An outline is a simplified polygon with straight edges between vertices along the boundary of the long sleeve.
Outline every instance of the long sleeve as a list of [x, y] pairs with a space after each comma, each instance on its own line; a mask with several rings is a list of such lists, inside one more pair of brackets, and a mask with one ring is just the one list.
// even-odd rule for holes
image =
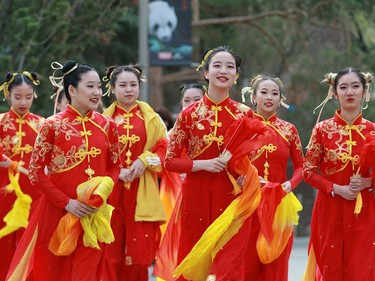
[[180, 113], [172, 130], [170, 134], [170, 141], [168, 146], [165, 164], [166, 169], [172, 172], [183, 173], [187, 173], [191, 172], [193, 164], [192, 160], [181, 157], [183, 149], [186, 145], [187, 141], [187, 125], [188, 119], [181, 113]]
[[116, 183], [119, 177], [120, 169], [120, 163], [118, 139], [118, 132], [116, 124], [112, 121], [109, 130], [110, 133], [109, 138], [109, 144], [110, 146], [108, 151], [107, 160], [107, 172], [108, 176], [112, 178], [115, 183]]
[[321, 133], [318, 126], [315, 126], [313, 129], [308, 148], [306, 152], [305, 161], [302, 174], [304, 180], [312, 186], [328, 194], [333, 190], [333, 183], [320, 175], [319, 171], [320, 163], [323, 158], [324, 151], [323, 150], [323, 146], [321, 142]]
[[53, 123], [46, 121], [42, 127], [38, 136], [35, 143], [30, 163], [29, 170], [30, 173], [29, 176], [30, 181], [40, 189], [47, 199], [59, 208], [63, 209], [68, 203], [69, 197], [65, 194], [51, 181], [49, 176], [45, 174], [45, 167], [51, 160], [50, 156], [52, 151], [53, 145], [52, 146], [54, 133], [53, 128]]
[[290, 180], [289, 180], [291, 184], [292, 190], [302, 181], [302, 172], [304, 159], [303, 154], [301, 142], [296, 128], [294, 125], [292, 129], [293, 133], [293, 138], [291, 141], [290, 152], [290, 156], [292, 161], [293, 167], [293, 174]]

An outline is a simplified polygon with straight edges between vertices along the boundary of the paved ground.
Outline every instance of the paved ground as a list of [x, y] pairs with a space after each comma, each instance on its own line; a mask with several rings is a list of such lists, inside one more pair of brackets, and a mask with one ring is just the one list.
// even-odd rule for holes
[[309, 239], [309, 237], [295, 237], [291, 255], [289, 262], [289, 281], [301, 281], [303, 276], [307, 261], [307, 247]]
[[[295, 237], [292, 251], [289, 263], [289, 281], [301, 281], [302, 279], [306, 264], [307, 260], [307, 248], [309, 237]], [[150, 274], [150, 276], [149, 281], [154, 281], [157, 279]], [[151, 267], [150, 269], [150, 273], [152, 271]]]

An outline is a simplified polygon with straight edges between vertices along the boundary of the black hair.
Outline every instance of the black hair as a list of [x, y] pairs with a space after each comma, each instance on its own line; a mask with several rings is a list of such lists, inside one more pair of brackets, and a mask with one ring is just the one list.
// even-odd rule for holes
[[158, 113], [164, 122], [166, 126], [168, 131], [172, 128], [173, 128], [174, 122], [174, 120], [170, 111], [167, 109], [163, 107], [156, 111], [156, 113]]
[[64, 74], [63, 81], [65, 94], [67, 99], [68, 99], [69, 103], [71, 103], [71, 97], [68, 90], [69, 86], [71, 85], [76, 88], [81, 79], [81, 75], [85, 73], [91, 71], [93, 71], [98, 72], [90, 65], [86, 64], [82, 64], [78, 65], [76, 61], [72, 60], [68, 60], [64, 65], [62, 69], [62, 73]]
[[359, 70], [355, 68], [349, 67], [348, 67], [339, 71], [335, 77], [333, 85], [334, 90], [338, 89], [337, 88], [337, 85], [340, 78], [345, 75], [352, 72], [356, 74], [360, 80], [361, 83], [364, 89], [366, 87], [366, 83], [367, 83], [366, 79], [363, 73]]
[[65, 91], [63, 88], [59, 93], [57, 101], [59, 103], [61, 103], [64, 95], [67, 96], [65, 95]]
[[142, 72], [143, 72], [140, 66], [139, 65], [127, 64], [129, 65], [113, 66], [108, 67], [105, 78], [106, 77], [110, 82], [110, 86], [114, 87], [117, 80], [118, 75], [123, 72], [130, 72], [134, 73], [137, 78], [139, 84], [141, 84], [142, 78]]
[[[237, 53], [233, 51], [230, 47], [226, 46], [219, 46], [213, 49], [209, 49], [205, 51], [202, 58], [202, 63], [204, 60], [203, 68], [204, 70], [208, 70], [210, 61], [214, 55], [220, 52], [227, 52], [231, 54], [235, 60], [236, 67], [236, 71], [238, 74], [240, 73], [241, 59]], [[208, 83], [208, 79], [205, 78], [205, 79]], [[206, 56], [209, 52], [209, 54], [206, 58]]]
[[250, 83], [250, 85], [252, 89], [252, 93], [255, 97], [256, 95], [257, 90], [258, 92], [259, 84], [262, 82], [268, 80], [272, 81], [277, 84], [277, 85], [279, 89], [279, 95], [281, 100], [282, 95], [286, 94], [285, 93], [285, 89], [284, 86], [282, 82], [279, 78], [266, 75], [258, 75], [252, 79]]
[[[8, 72], [5, 77], [5, 79], [7, 82], [9, 81], [14, 77], [13, 81], [9, 84], [8, 88], [9, 92], [11, 92], [13, 87], [21, 85], [24, 83], [31, 86], [35, 93], [35, 86], [33, 82], [28, 76], [23, 73], [19, 73], [14, 76], [14, 74], [10, 72]], [[30, 72], [31, 75], [35, 82], [36, 80], [37, 82], [38, 78], [35, 72]]]
[[203, 96], [206, 91], [206, 90], [203, 85], [196, 83], [187, 83], [189, 84], [185, 84], [181, 85], [179, 89], [180, 91], [181, 96], [183, 96], [186, 90], [191, 89], [198, 89], [202, 91], [203, 94]]

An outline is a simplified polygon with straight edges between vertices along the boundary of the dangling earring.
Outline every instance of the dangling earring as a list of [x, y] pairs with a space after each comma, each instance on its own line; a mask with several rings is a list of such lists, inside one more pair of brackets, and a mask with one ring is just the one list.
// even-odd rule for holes
[[239, 77], [239, 74], [237, 72], [236, 77], [236, 78], [234, 82], [235, 86], [237, 83], [237, 81]]

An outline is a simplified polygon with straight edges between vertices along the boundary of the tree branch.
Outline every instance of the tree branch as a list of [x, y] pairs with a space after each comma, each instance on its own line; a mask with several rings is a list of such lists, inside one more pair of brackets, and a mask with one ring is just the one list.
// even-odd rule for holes
[[220, 25], [252, 23], [254, 21], [269, 17], [275, 16], [288, 19], [290, 18], [303, 17], [307, 16], [307, 12], [299, 9], [292, 9], [286, 12], [276, 11], [267, 12], [249, 16], [240, 16], [232, 17], [218, 18], [206, 19], [192, 22], [192, 27], [198, 27], [212, 25]]
[[286, 55], [283, 48], [278, 42], [277, 40], [269, 31], [262, 27], [260, 24], [253, 22], [248, 23], [252, 25], [256, 28], [268, 38], [271, 43], [275, 48], [281, 57], [282, 61], [282, 63], [285, 67], [285, 69], [288, 69], [287, 58], [286, 60]]

